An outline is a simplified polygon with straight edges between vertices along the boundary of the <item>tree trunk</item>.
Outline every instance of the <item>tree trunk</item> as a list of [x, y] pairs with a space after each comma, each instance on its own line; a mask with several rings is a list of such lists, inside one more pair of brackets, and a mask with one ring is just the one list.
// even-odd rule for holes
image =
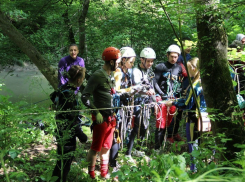
[[[89, 6], [90, 0], [84, 0], [83, 5], [83, 9], [80, 16], [78, 22], [79, 20], [79, 48], [81, 56], [84, 57], [85, 49], [85, 21]], [[81, 0], [81, 4], [82, 4], [82, 0]]]
[[71, 44], [75, 44], [76, 42], [75, 41], [74, 32], [73, 34], [72, 24], [70, 22], [68, 14], [68, 7], [63, 15], [62, 15], [64, 19], [64, 21], [68, 29], [68, 35], [69, 43]]
[[[240, 117], [237, 123], [232, 122], [232, 114], [234, 110], [233, 106], [237, 105], [236, 95], [233, 87], [227, 62], [227, 38], [225, 30], [222, 23], [222, 20], [219, 13], [215, 8], [213, 4], [214, 0], [210, 1], [202, 0], [195, 0], [198, 4], [197, 19], [198, 45], [201, 71], [202, 85], [206, 102], [208, 108], [212, 108], [216, 110], [209, 112], [209, 114], [215, 114], [215, 121], [212, 121], [212, 130], [214, 135], [218, 135], [216, 134], [219, 133], [225, 134], [226, 137], [232, 139], [232, 141], [227, 141], [225, 144], [226, 149], [226, 153], [224, 153], [224, 157], [230, 160], [235, 158], [235, 152], [240, 150], [233, 145], [236, 143], [242, 144], [244, 141], [243, 123]], [[221, 143], [218, 140], [217, 143]]]
[[0, 13], [0, 28], [5, 36], [8, 36], [12, 42], [14, 42], [30, 59], [38, 68], [41, 72], [46, 78], [54, 89], [56, 89], [58, 85], [57, 70], [52, 67], [48, 61], [49, 60], [44, 59], [39, 51], [19, 32], [12, 24], [7, 18], [1, 10]]

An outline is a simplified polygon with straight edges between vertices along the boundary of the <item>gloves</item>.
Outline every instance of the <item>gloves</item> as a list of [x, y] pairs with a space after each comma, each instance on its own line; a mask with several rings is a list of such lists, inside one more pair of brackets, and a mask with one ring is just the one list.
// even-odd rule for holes
[[96, 115], [96, 123], [99, 124], [103, 123], [103, 117], [99, 111]]

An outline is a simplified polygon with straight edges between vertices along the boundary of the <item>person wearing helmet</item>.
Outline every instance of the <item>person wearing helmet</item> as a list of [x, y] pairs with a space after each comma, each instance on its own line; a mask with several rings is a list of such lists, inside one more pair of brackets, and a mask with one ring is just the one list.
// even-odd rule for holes
[[104, 64], [102, 68], [94, 72], [90, 77], [87, 84], [82, 93], [82, 101], [84, 105], [92, 109], [92, 117], [93, 123], [92, 127], [93, 129], [92, 144], [87, 156], [87, 161], [89, 162], [88, 171], [91, 178], [95, 178], [95, 171], [96, 156], [99, 151], [100, 153], [100, 165], [101, 177], [106, 177], [108, 172], [109, 152], [112, 145], [113, 134], [115, 129], [116, 123], [116, 119], [113, 113], [113, 106], [112, 99], [115, 92], [115, 84], [113, 72], [116, 70], [120, 61], [121, 54], [118, 48], [112, 47], [108, 47], [103, 51], [102, 58], [104, 60]]
[[237, 52], [239, 52], [243, 51], [245, 42], [245, 35], [243, 34], [237, 34], [236, 36], [236, 40], [235, 40], [228, 46], [231, 48], [236, 48], [237, 50]]
[[[122, 55], [121, 60], [121, 64], [116, 70], [114, 74], [115, 79], [116, 91], [119, 97], [114, 97], [114, 100], [120, 98], [118, 103], [118, 101], [117, 100], [118, 105], [117, 106], [113, 105], [116, 107], [127, 106], [132, 105], [133, 100], [132, 89], [132, 68], [134, 65], [136, 55], [134, 50], [130, 47], [121, 47], [120, 51]], [[128, 130], [129, 129], [131, 129], [132, 110], [134, 108], [129, 108], [125, 113], [122, 107], [121, 109], [117, 109], [117, 114], [118, 120], [116, 129], [114, 133], [114, 137], [113, 144], [110, 151], [110, 158], [109, 162], [111, 167], [113, 168], [112, 172], [117, 172], [120, 166], [116, 160], [118, 156], [118, 152], [120, 148], [120, 140], [126, 137], [124, 137], [124, 136]]]
[[[179, 46], [173, 44], [169, 46], [166, 52], [167, 52], [167, 57], [168, 61], [163, 63], [158, 64], [155, 68], [155, 72], [154, 85], [156, 91], [158, 95], [157, 97], [157, 101], [166, 100], [172, 98], [174, 98], [179, 97], [181, 81], [183, 76], [187, 76], [182, 74], [182, 67], [178, 64], [177, 63], [178, 58], [181, 53]], [[166, 109], [161, 109], [162, 113], [161, 114], [155, 113], [157, 117], [155, 135], [155, 149], [159, 149], [162, 144], [166, 130], [166, 127], [171, 123], [165, 121], [163, 122], [160, 117], [160, 116], [164, 117], [165, 115], [165, 119], [171, 120], [172, 118], [170, 116], [166, 117], [167, 115], [167, 111]], [[176, 140], [182, 140], [178, 134], [175, 134], [174, 137], [169, 137], [168, 138], [171, 143], [174, 143], [173, 138]], [[169, 108], [171, 116], [175, 113], [175, 108]], [[175, 123], [175, 128], [178, 128], [179, 121], [176, 125]], [[163, 108], [164, 105], [161, 104], [160, 107]], [[169, 136], [173, 134], [169, 132]]]
[[69, 55], [64, 57], [59, 61], [58, 66], [58, 80], [59, 82], [58, 87], [60, 87], [68, 82], [68, 71], [72, 65], [77, 65], [82, 67], [86, 67], [85, 66], [84, 60], [81, 57], [77, 56], [79, 52], [78, 46], [75, 44], [71, 44], [69, 47]]
[[[155, 93], [154, 89], [153, 84], [154, 73], [150, 70], [156, 57], [155, 51], [151, 48], [148, 47], [143, 49], [140, 54], [140, 61], [141, 61], [138, 67], [133, 68], [133, 79], [132, 77], [133, 84], [133, 88], [135, 88], [134, 97], [134, 118], [133, 129], [130, 136], [129, 141], [127, 145], [126, 157], [128, 158], [130, 162], [132, 161], [131, 154], [134, 143], [134, 140], [137, 135], [140, 139], [140, 144], [141, 146], [143, 139], [144, 141], [145, 136], [149, 123], [149, 115], [150, 107], [149, 105], [145, 105], [143, 108], [137, 105], [140, 105], [148, 104], [155, 101]], [[137, 156], [143, 156], [145, 152], [139, 151], [141, 149], [139, 148], [136, 149], [133, 154]]]

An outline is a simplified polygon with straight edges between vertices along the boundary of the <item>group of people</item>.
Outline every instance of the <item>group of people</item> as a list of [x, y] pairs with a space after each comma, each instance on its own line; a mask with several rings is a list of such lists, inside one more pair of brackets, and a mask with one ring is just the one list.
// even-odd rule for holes
[[[99, 152], [100, 160], [100, 167], [101, 177], [106, 178], [109, 166], [113, 167], [113, 169], [118, 170], [118, 164], [117, 160], [119, 148], [124, 142], [127, 146], [127, 150], [125, 154], [129, 161], [132, 160], [131, 154], [138, 156], [143, 156], [144, 154], [141, 147], [147, 134], [151, 113], [154, 113], [156, 126], [155, 133], [155, 150], [159, 150], [162, 145], [167, 132], [167, 139], [170, 143], [183, 140], [178, 133], [179, 123], [182, 117], [183, 110], [196, 110], [197, 108], [193, 92], [188, 81], [186, 69], [183, 63], [188, 60], [187, 67], [194, 89], [204, 111], [205, 109], [205, 104], [200, 83], [199, 62], [198, 58], [191, 59], [190, 53], [191, 47], [186, 45], [182, 54], [179, 46], [173, 44], [169, 46], [166, 52], [168, 61], [156, 65], [155, 70], [151, 69], [157, 54], [153, 49], [148, 47], [143, 49], [140, 54], [140, 63], [135, 66], [136, 54], [132, 47], [122, 47], [120, 50], [114, 47], [109, 47], [104, 50], [101, 57], [104, 61], [102, 68], [94, 72], [90, 77], [85, 87], [82, 91], [81, 99], [84, 105], [90, 109], [92, 116], [92, 143], [87, 155], [88, 167], [88, 173], [93, 180], [95, 177], [95, 167], [97, 155]], [[58, 65], [59, 91], [55, 98], [56, 109], [61, 112], [56, 115], [57, 131], [57, 146], [58, 154], [65, 157], [59, 158], [53, 172], [53, 176], [58, 176], [57, 182], [62, 179], [65, 181], [70, 168], [71, 163], [76, 146], [76, 136], [82, 142], [87, 142], [87, 137], [83, 132], [79, 123], [79, 112], [69, 112], [69, 110], [79, 110], [78, 92], [85, 76], [85, 64], [83, 59], [77, 56], [79, 51], [77, 45], [73, 44], [69, 47], [69, 56], [62, 58]], [[188, 112], [186, 128], [187, 142], [194, 141], [197, 137], [194, 131], [197, 131], [197, 124], [198, 116], [193, 112]], [[134, 143], [137, 136], [139, 143], [133, 152]], [[189, 143], [189, 152], [193, 151], [193, 143]], [[195, 170], [193, 165], [190, 170]]]

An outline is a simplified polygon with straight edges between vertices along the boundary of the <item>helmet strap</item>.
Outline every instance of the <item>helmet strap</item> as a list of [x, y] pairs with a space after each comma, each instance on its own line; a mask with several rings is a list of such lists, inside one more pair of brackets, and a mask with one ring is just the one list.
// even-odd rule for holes
[[146, 66], [146, 60], [148, 59], [144, 58], [143, 57], [144, 62], [143, 60], [143, 65], [145, 69], [147, 69]]
[[115, 71], [116, 69], [115, 65], [116, 67], [116, 60], [112, 60], [114, 61], [114, 65], [111, 65], [110, 63], [111, 71]]

